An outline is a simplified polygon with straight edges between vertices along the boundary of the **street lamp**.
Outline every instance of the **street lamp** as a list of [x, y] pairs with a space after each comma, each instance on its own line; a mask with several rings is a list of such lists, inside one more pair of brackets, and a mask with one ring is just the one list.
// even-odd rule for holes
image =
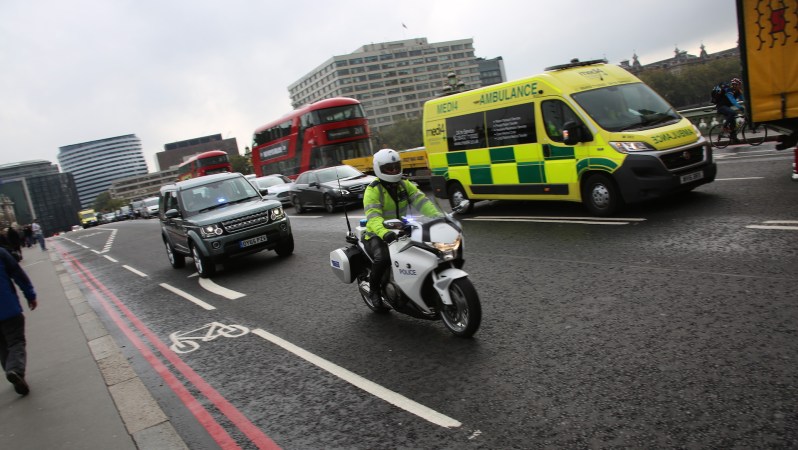
[[441, 96], [443, 96], [461, 92], [465, 88], [465, 83], [459, 80], [454, 72], [447, 73], [447, 85], [443, 87]]

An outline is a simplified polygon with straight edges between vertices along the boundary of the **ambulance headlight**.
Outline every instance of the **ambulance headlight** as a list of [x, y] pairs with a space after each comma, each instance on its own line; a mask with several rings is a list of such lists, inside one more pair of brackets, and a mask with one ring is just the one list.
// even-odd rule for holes
[[645, 142], [614, 141], [616, 142], [609, 142], [610, 145], [617, 151], [621, 153], [628, 153], [648, 151], [652, 151], [657, 150]]
[[456, 259], [461, 243], [461, 238], [459, 237], [452, 243], [428, 242], [426, 244], [436, 249], [440, 258], [445, 261], [450, 261]]

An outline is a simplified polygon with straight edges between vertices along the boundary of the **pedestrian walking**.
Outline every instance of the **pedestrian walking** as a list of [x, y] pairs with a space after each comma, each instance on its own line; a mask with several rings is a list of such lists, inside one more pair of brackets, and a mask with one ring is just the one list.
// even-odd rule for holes
[[29, 387], [25, 380], [25, 373], [27, 356], [26, 351], [25, 326], [25, 319], [19, 297], [14, 282], [19, 287], [27, 301], [30, 311], [35, 310], [37, 306], [37, 297], [33, 286], [27, 275], [10, 253], [3, 248], [0, 248], [0, 363], [8, 381], [12, 383], [16, 392], [23, 396], [29, 394]]
[[31, 227], [34, 240], [38, 242], [40, 246], [42, 251], [46, 251], [47, 250], [46, 246], [45, 239], [42, 228], [39, 223], [37, 219], [34, 219]]

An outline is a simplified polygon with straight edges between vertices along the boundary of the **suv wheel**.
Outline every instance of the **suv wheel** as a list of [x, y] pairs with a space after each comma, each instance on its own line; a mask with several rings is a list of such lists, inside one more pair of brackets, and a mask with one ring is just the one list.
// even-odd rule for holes
[[294, 248], [294, 244], [293, 235], [289, 234], [287, 238], [281, 241], [275, 249], [278, 256], [283, 257], [290, 256], [293, 252]]
[[192, 245], [191, 248], [192, 256], [198, 275], [202, 278], [207, 278], [215, 273], [215, 264], [208, 258], [202, 255], [196, 245]]
[[177, 254], [172, 247], [168, 241], [164, 237], [164, 242], [168, 259], [170, 263], [173, 268], [181, 268], [185, 266], [185, 256], [181, 254]]

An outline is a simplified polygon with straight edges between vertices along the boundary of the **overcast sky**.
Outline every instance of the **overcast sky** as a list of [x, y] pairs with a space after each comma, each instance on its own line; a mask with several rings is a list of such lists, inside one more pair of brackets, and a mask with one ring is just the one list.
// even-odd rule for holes
[[140, 138], [148, 166], [155, 171], [155, 155], [166, 143], [220, 133], [226, 138], [235, 137], [242, 153], [256, 127], [291, 111], [287, 86], [333, 56], [351, 53], [365, 44], [426, 37], [430, 43], [473, 38], [476, 57], [503, 57], [508, 80], [536, 74], [547, 66], [564, 63], [575, 57], [582, 60], [605, 58], [614, 65], [636, 53], [642, 65], [672, 57], [675, 46], [697, 56], [702, 42], [711, 54], [737, 45], [736, 11], [733, 0], [617, 0], [602, 2], [582, 0], [479, 0], [321, 1], [217, 0], [1, 0], [0, 11], [0, 164], [41, 159], [57, 163], [58, 147], [133, 133]]

